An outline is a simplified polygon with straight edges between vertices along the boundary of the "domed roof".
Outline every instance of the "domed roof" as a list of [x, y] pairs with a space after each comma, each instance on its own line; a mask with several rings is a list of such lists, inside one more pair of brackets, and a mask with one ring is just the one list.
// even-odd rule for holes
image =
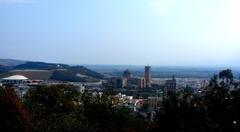
[[4, 78], [1, 79], [5, 80], [27, 80], [28, 78], [24, 76], [20, 75], [14, 75], [12, 76], [11, 76]]

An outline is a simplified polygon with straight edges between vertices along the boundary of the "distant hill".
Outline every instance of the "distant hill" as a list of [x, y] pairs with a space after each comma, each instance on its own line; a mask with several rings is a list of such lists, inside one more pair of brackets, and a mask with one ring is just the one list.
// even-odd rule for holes
[[11, 59], [0, 59], [0, 74], [5, 73], [11, 70], [16, 66], [26, 63], [26, 61]]
[[26, 63], [27, 61], [20, 60], [10, 59], [0, 59], [0, 65], [3, 66], [12, 67]]
[[79, 73], [83, 75], [85, 75], [96, 78], [101, 78], [101, 79], [105, 77], [103, 75], [99, 73], [89, 69], [83, 66], [70, 66], [72, 67], [68, 67], [67, 69], [75, 73]]
[[78, 76], [79, 72], [75, 72], [70, 70], [55, 70], [52, 75], [50, 79], [54, 80], [63, 81], [78, 82], [95, 82], [100, 81], [96, 78], [91, 76], [85, 76], [87, 75], [86, 73], [84, 77]]
[[3, 73], [4, 73], [12, 69], [12, 67], [8, 66], [6, 66], [0, 65], [0, 74]]
[[[71, 66], [64, 64], [49, 63], [41, 62], [25, 62], [25, 63], [14, 66], [13, 65], [3, 66], [0, 65], [0, 78], [2, 78], [8, 76], [19, 74], [19, 75], [23, 75], [29, 78], [30, 79], [51, 80], [63, 81], [78, 82], [95, 82], [105, 77], [103, 75], [87, 68], [83, 66]], [[14, 62], [11, 63], [14, 64]]]
[[26, 62], [26, 63], [19, 65], [13, 68], [16, 69], [33, 69], [44, 70], [48, 70], [60, 68], [67, 68], [70, 66], [63, 64], [48, 63], [42, 62]]

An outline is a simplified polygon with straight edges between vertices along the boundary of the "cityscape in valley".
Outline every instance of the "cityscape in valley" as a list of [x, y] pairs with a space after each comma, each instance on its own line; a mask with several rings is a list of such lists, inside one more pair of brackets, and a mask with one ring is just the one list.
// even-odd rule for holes
[[240, 132], [240, 20], [240, 0], [106, 0], [72, 0], [68, 1], [46, 0], [0, 0], [0, 132], [7, 132]]
[[[169, 91], [179, 91], [183, 90], [187, 87], [189, 88], [196, 94], [209, 84], [210, 77], [197, 77], [193, 75], [192, 77], [180, 77], [176, 79], [175, 74], [172, 74], [172, 76], [159, 78], [154, 78], [152, 68], [151, 66], [146, 66], [142, 68], [144, 72], [140, 75], [135, 75], [128, 69], [123, 70], [121, 75], [115, 74], [116, 72], [107, 73], [103, 72], [99, 73], [86, 67], [80, 66], [69, 66], [65, 64], [58, 64], [39, 62], [23, 62], [23, 64], [12, 65], [8, 62], [17, 63], [17, 60], [12, 60], [2, 59], [1, 61], [2, 67], [0, 76], [2, 81], [1, 85], [12, 84], [16, 86], [16, 90], [22, 89], [22, 91], [18, 91], [18, 94], [22, 96], [26, 93], [29, 86], [40, 85], [70, 84], [74, 84], [83, 90], [86, 88], [91, 91], [97, 92], [101, 92], [107, 89], [112, 89], [116, 92], [118, 92], [116, 95], [124, 93], [128, 93], [127, 96], [131, 96], [142, 95], [142, 98], [156, 97], [157, 93], [162, 93], [161, 97]], [[210, 76], [212, 73], [214, 71], [209, 71]], [[19, 85], [18, 82], [22, 82]]]
[[[240, 89], [240, 82], [239, 78], [233, 76], [239, 74], [236, 70], [233, 75], [231, 70], [227, 69], [219, 71], [219, 75], [214, 69], [209, 70], [207, 76], [194, 76], [194, 75], [186, 77], [176, 77], [174, 73], [172, 76], [157, 78], [153, 78], [154, 71], [151, 66], [148, 65], [143, 67], [143, 71], [135, 75], [128, 69], [122, 70], [122, 74], [119, 74], [122, 68], [117, 68], [111, 72], [111, 68], [106, 71], [106, 69], [99, 73], [91, 69], [100, 70], [96, 67], [103, 67], [101, 66], [72, 66], [65, 64], [39, 62], [23, 61], [8, 59], [0, 59], [1, 69], [1, 82], [0, 84], [1, 90], [13, 89], [15, 94], [19, 97], [20, 100], [25, 100], [32, 91], [39, 89], [53, 89], [58, 90], [56, 92], [64, 87], [64, 92], [70, 92], [68, 88], [70, 88], [80, 95], [85, 95], [86, 93], [95, 98], [100, 98], [105, 95], [112, 100], [111, 104], [114, 109], [125, 109], [129, 110], [129, 114], [135, 118], [139, 118], [148, 124], [145, 126], [151, 127], [142, 131], [153, 131], [157, 130], [159, 126], [150, 126], [158, 122], [159, 118], [166, 119], [159, 115], [166, 110], [167, 101], [176, 101], [177, 104], [167, 104], [169, 105], [174, 105], [172, 107], [182, 106], [181, 101], [187, 101], [189, 108], [191, 105], [204, 107], [202, 112], [207, 111], [206, 107], [196, 103], [205, 103], [203, 102], [196, 102], [192, 104], [191, 100], [208, 98], [209, 95], [215, 87], [224, 88], [226, 87], [228, 91], [226, 96], [224, 95], [219, 98], [223, 98], [232, 100], [233, 96], [229, 93], [236, 92]], [[219, 127], [213, 127], [211, 123], [215, 123], [210, 119], [207, 118], [203, 121], [207, 124], [200, 125], [204, 131], [213, 130], [219, 131]], [[165, 127], [161, 126], [160, 128], [169, 131], [176, 130], [171, 124]], [[192, 128], [182, 128], [182, 130], [191, 131], [194, 129]], [[234, 129], [238, 130], [238, 126], [237, 121], [234, 120], [236, 125]], [[46, 90], [42, 96], [49, 96]], [[220, 128], [225, 130], [225, 129], [229, 130], [231, 128]], [[177, 100], [169, 100], [175, 97]], [[137, 129], [130, 128], [133, 130], [139, 130]], [[90, 130], [90, 128], [86, 128], [85, 129]]]

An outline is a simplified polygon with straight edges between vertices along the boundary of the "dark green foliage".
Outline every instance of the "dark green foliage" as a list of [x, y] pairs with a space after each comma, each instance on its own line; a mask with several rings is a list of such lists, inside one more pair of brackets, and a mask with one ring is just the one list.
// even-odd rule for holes
[[219, 77], [223, 82], [228, 83], [226, 84], [232, 83], [233, 79], [233, 74], [231, 70], [229, 69], [225, 69], [227, 70], [224, 70], [219, 73]]
[[43, 131], [47, 132], [58, 131], [69, 131], [73, 132], [83, 130], [85, 130], [84, 126], [80, 119], [84, 119], [82, 114], [79, 111], [78, 103], [80, 98], [80, 95], [70, 86], [61, 85], [57, 85], [55, 86], [45, 87], [45, 86], [30, 90], [26, 96], [25, 98], [25, 102], [31, 112], [33, 116], [33, 130], [36, 131], [42, 132]]
[[70, 71], [64, 70], [57, 70], [55, 71], [54, 71], [50, 79], [61, 81], [65, 81], [76, 82], [85, 82], [86, 80], [86, 79], [76, 76], [76, 73]]
[[215, 75], [211, 78], [209, 86], [213, 86], [218, 85], [218, 75]]
[[30, 90], [25, 98], [25, 102], [31, 112], [33, 116], [33, 131], [40, 131], [49, 132], [56, 131], [60, 132], [62, 131], [66, 132], [89, 131], [100, 131], [98, 132], [107, 131], [117, 131], [134, 130], [143, 131], [147, 130], [146, 127], [147, 124], [141, 119], [137, 119], [134, 115], [132, 115], [128, 109], [115, 109], [112, 104], [112, 100], [110, 96], [106, 95], [98, 95], [100, 94], [93, 95], [87, 91], [82, 94], [77, 93], [71, 86], [59, 85], [54, 86], [46, 87], [40, 87], [36, 89]]
[[[239, 110], [240, 102], [240, 91], [239, 89], [232, 91], [230, 91], [231, 81], [233, 77], [230, 70], [224, 70], [219, 73], [219, 76], [215, 75], [210, 81], [210, 85], [206, 89], [203, 95], [194, 97], [191, 93], [186, 91], [175, 94], [173, 93], [169, 98], [165, 100], [163, 106], [164, 106], [163, 110], [159, 111], [157, 120], [158, 124], [158, 129], [161, 130], [171, 131], [190, 132], [231, 132], [235, 131], [238, 132], [240, 129], [240, 123], [239, 125], [240, 117]], [[221, 82], [217, 81], [221, 78]]]
[[30, 132], [32, 127], [32, 118], [30, 114], [24, 105], [21, 101], [21, 100], [15, 93], [14, 89], [10, 88], [6, 88], [4, 89], [0, 87], [0, 129], [1, 131], [12, 132]]

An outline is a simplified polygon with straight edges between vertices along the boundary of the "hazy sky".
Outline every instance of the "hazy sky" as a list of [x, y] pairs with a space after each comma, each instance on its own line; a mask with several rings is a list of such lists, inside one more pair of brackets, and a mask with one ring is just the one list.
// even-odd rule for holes
[[17, 59], [67, 63], [70, 64], [122, 64], [143, 65], [147, 64], [154, 65], [200, 66], [219, 65], [223, 65], [240, 66], [240, 0], [0, 0], [0, 58], [12, 58]]

